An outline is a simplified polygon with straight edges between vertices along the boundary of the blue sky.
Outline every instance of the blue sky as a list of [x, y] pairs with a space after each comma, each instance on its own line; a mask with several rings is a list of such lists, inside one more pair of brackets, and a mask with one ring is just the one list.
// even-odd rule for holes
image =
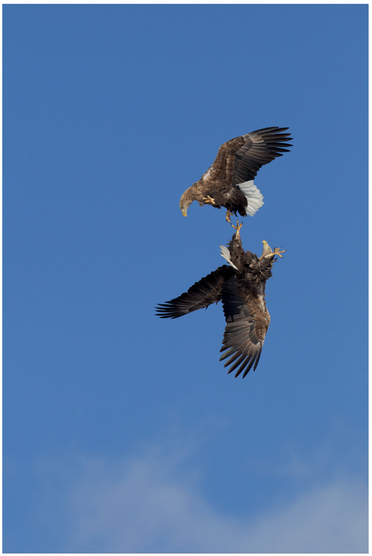
[[[362, 552], [367, 547], [367, 5], [4, 5], [4, 62], [4, 550], [8, 552]], [[223, 141], [265, 126], [289, 126], [294, 139], [292, 151], [259, 171], [256, 181], [266, 203], [253, 218], [247, 217], [241, 231], [244, 248], [260, 254], [263, 239], [288, 251], [275, 265], [266, 290], [271, 322], [258, 368], [243, 380], [227, 374], [219, 358], [225, 324], [220, 304], [171, 322], [154, 317], [154, 306], [178, 295], [223, 263], [218, 249], [233, 236], [224, 212], [193, 204], [184, 219], [178, 205], [180, 195], [208, 169]]]

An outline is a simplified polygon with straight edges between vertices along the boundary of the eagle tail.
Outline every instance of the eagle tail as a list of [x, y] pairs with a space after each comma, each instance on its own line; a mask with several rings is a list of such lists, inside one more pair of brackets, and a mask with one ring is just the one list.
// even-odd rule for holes
[[221, 251], [221, 255], [227, 262], [230, 266], [237, 270], [239, 269], [232, 263], [230, 256], [230, 252], [229, 249], [224, 246], [220, 246]]
[[248, 204], [246, 208], [246, 213], [253, 217], [260, 207], [264, 204], [263, 200], [263, 196], [260, 191], [252, 180], [241, 183], [236, 185], [242, 192], [245, 196], [247, 198]]

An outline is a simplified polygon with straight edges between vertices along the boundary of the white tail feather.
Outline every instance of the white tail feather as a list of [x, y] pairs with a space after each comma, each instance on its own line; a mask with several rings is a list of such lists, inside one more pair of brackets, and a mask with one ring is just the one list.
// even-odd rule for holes
[[228, 249], [224, 246], [220, 246], [221, 252], [221, 256], [227, 261], [230, 266], [237, 270], [239, 269], [231, 262], [230, 256], [230, 253]]
[[260, 207], [264, 204], [263, 200], [263, 196], [257, 187], [252, 180], [250, 180], [237, 185], [246, 197], [248, 202], [248, 205], [246, 209], [247, 214], [253, 217]]

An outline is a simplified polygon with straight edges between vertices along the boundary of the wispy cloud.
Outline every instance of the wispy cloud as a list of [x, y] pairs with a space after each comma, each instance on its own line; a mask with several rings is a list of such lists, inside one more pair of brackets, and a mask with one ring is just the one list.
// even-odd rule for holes
[[160, 450], [149, 449], [137, 456], [114, 463], [102, 459], [86, 458], [81, 465], [81, 476], [67, 493], [68, 509], [74, 527], [66, 550], [78, 552], [86, 551], [91, 552], [367, 552], [367, 513], [366, 486], [352, 479], [337, 478], [305, 490], [295, 498], [282, 504], [278, 503], [257, 515], [254, 520], [243, 515], [239, 518], [223, 514], [215, 509], [202, 493], [197, 476], [183, 472], [182, 457], [177, 451], [165, 454]]

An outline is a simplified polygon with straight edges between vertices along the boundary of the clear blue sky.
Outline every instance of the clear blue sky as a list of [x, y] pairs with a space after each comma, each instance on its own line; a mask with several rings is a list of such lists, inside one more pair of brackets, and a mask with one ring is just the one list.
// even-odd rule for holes
[[[4, 5], [4, 552], [313, 552], [366, 551], [367, 542], [367, 5]], [[294, 138], [291, 152], [260, 170], [256, 182], [266, 202], [254, 218], [246, 217], [241, 233], [244, 247], [260, 254], [263, 240], [288, 251], [276, 264], [266, 290], [271, 323], [258, 368], [243, 380], [227, 374], [219, 358], [225, 321], [220, 304], [174, 321], [156, 319], [153, 306], [176, 296], [223, 263], [218, 246], [227, 243], [234, 231], [225, 221], [224, 212], [192, 204], [185, 219], [177, 206], [182, 193], [206, 171], [224, 141], [264, 126], [289, 126]]]

